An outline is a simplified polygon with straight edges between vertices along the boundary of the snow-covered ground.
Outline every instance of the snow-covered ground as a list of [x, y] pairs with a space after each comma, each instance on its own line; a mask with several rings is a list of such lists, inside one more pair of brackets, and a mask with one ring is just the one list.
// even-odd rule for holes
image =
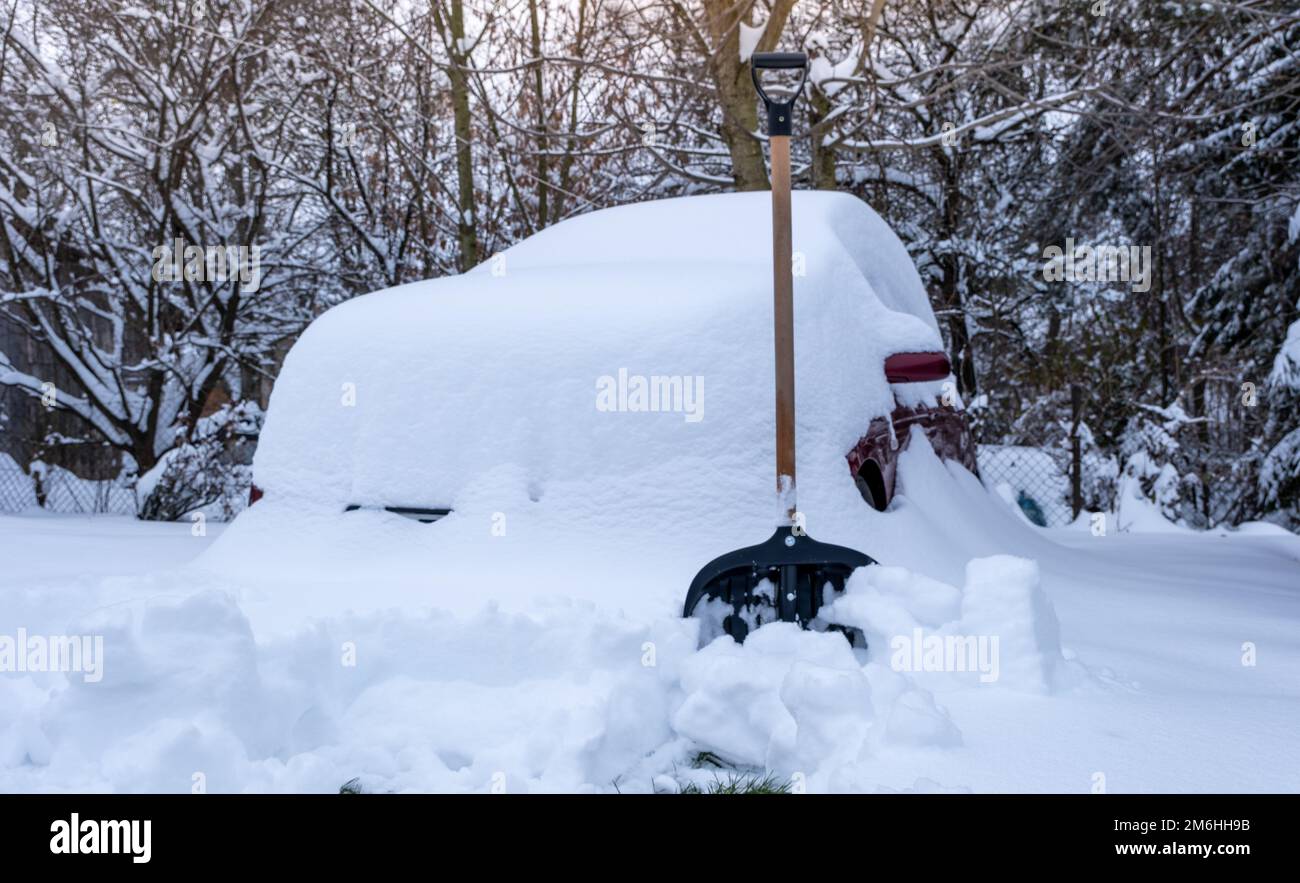
[[[593, 548], [595, 561], [549, 560], [553, 573], [535, 575], [533, 592], [457, 575], [464, 592], [448, 596], [426, 539], [456, 523], [424, 525], [377, 513], [349, 513], [357, 545], [306, 563], [291, 549], [235, 568], [226, 551], [251, 548], [233, 534], [257, 529], [259, 504], [222, 532], [109, 518], [0, 517], [0, 635], [102, 635], [103, 674], [0, 673], [0, 790], [191, 791], [334, 791], [353, 777], [374, 791], [668, 790], [729, 775], [712, 758], [741, 771], [768, 770], [806, 790], [1143, 791], [1298, 791], [1300, 768], [1294, 761], [1300, 705], [1300, 537], [1265, 531], [1228, 535], [1035, 529], [961, 469], [940, 463], [924, 444], [914, 444], [902, 461], [903, 495], [886, 514], [873, 514], [859, 546], [883, 562], [856, 575], [833, 615], [865, 628], [871, 649], [854, 651], [842, 637], [768, 625], [739, 647], [724, 638], [699, 650], [693, 625], [677, 616], [685, 586], [661, 582], [678, 565], [699, 566], [698, 544], [664, 532], [656, 549]], [[980, 673], [914, 671], [890, 643], [920, 627], [925, 635], [998, 636], [997, 678], [982, 683]], [[621, 568], [625, 576], [617, 592], [602, 583]], [[525, 534], [515, 551], [537, 551]]]
[[[901, 242], [867, 206], [845, 194], [794, 194], [799, 506], [812, 536], [874, 555], [821, 617], [864, 634], [865, 649], [834, 633], [779, 623], [701, 645], [699, 623], [679, 616], [690, 578], [715, 555], [767, 539], [785, 507], [772, 492], [770, 224], [767, 197], [757, 192], [668, 200], [590, 213], [547, 228], [472, 272], [364, 295], [325, 313], [294, 345], [275, 384], [253, 471], [266, 496], [224, 529], [65, 518], [0, 518], [0, 736], [0, 790], [333, 791], [354, 779], [369, 791], [672, 791], [732, 776], [770, 776], [796, 790], [1300, 791], [1295, 735], [1300, 725], [1300, 538], [1265, 525], [1230, 534], [1172, 529], [1148, 503], [1125, 497], [1120, 518], [1048, 532], [1031, 526], [1006, 485], [989, 491], [960, 466], [940, 462], [917, 426], [899, 462], [897, 494], [884, 514], [863, 502], [843, 459], [874, 417], [945, 395], [942, 383], [889, 384], [882, 367], [888, 354], [943, 347], [922, 283]], [[610, 382], [645, 371], [665, 382], [670, 408], [633, 406], [631, 389], [601, 399]], [[451, 509], [434, 524], [421, 524], [384, 511], [385, 505]], [[75, 635], [85, 658], [40, 656]]]

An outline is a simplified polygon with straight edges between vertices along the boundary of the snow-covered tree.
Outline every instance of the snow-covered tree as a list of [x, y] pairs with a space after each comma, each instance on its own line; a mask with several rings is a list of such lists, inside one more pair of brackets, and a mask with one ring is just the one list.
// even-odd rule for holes
[[142, 473], [188, 436], [216, 389], [238, 400], [244, 381], [273, 368], [275, 348], [301, 328], [331, 291], [318, 289], [307, 232], [321, 220], [305, 210], [303, 196], [274, 173], [275, 164], [294, 144], [288, 118], [257, 97], [271, 65], [266, 48], [287, 4], [264, 0], [225, 4], [122, 5], [112, 0], [55, 0], [9, 8], [3, 43], [4, 100], [0, 105], [0, 185], [3, 317], [53, 353], [67, 383], [29, 373], [0, 353], [0, 382], [49, 399], [131, 458]]

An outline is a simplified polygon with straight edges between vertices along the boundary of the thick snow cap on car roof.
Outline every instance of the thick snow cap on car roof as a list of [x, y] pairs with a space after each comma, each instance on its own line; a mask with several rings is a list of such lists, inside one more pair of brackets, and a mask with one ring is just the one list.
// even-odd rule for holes
[[[466, 274], [404, 285], [344, 302], [315, 321], [290, 351], [274, 389], [253, 470], [267, 496], [311, 508], [342, 510], [346, 504], [441, 507], [492, 512], [514, 501], [567, 507], [566, 518], [604, 523], [618, 518], [710, 519], [721, 513], [755, 513], [769, 523], [773, 512], [773, 401], [770, 202], [766, 192], [680, 198], [608, 209], [568, 220], [531, 237]], [[793, 203], [800, 496], [801, 506], [861, 504], [843, 459], [874, 416], [889, 414], [893, 401], [882, 362], [892, 352], [940, 349], [942, 343], [916, 271], [900, 241], [867, 205], [844, 193], [796, 192]]]
[[[771, 272], [771, 196], [765, 192], [698, 196], [638, 203], [581, 215], [535, 234], [504, 253], [507, 267], [517, 268], [657, 262], [694, 263], [734, 263]], [[801, 191], [794, 193], [794, 248], [797, 258], [818, 251], [813, 242], [838, 241], [868, 283], [879, 302], [889, 309], [921, 317], [938, 330], [923, 286], [902, 243], [882, 218], [863, 202], [849, 194], [824, 191]], [[483, 264], [473, 272], [491, 271], [491, 264]]]

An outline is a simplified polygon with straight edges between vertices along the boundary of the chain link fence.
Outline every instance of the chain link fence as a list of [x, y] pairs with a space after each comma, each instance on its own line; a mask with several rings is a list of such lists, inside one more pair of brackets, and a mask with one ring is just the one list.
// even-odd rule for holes
[[6, 389], [0, 386], [0, 513], [105, 514], [135, 516], [152, 520], [174, 520], [201, 509], [209, 519], [230, 520], [247, 504], [252, 462], [262, 418], [261, 408], [251, 400], [232, 406], [227, 400], [203, 415], [188, 439], [165, 453], [137, 482], [131, 457], [102, 443], [95, 444], [61, 435], [48, 421], [61, 416], [23, 399], [2, 399]]
[[1008, 502], [1016, 505], [1029, 521], [1043, 527], [1058, 527], [1070, 524], [1075, 516], [1071, 502], [1070, 452], [1047, 448], [1013, 445], [984, 444], [977, 447], [977, 456], [981, 477], [988, 488]]
[[[1074, 518], [1071, 503], [1071, 452], [1051, 448], [1016, 445], [982, 444], [976, 449], [980, 474], [986, 486], [1009, 503], [1017, 505], [1030, 521], [1043, 527], [1056, 527], [1069, 524]], [[0, 513], [9, 514], [38, 511], [62, 514], [103, 514], [136, 515], [137, 503], [133, 490], [114, 480], [84, 479], [61, 467], [37, 464], [31, 472], [23, 469], [10, 456], [0, 453]]]
[[[1009, 503], [1017, 505], [1028, 520], [1043, 527], [1058, 527], [1070, 524], [1074, 516], [1071, 503], [1071, 459], [1068, 451], [1020, 445], [981, 444], [977, 450], [979, 470], [985, 485]], [[134, 492], [116, 481], [84, 479], [61, 467], [37, 467], [32, 474], [24, 470], [8, 455], [0, 454], [0, 513], [9, 514], [37, 511], [65, 514], [103, 514], [136, 515], [137, 505]]]
[[1081, 433], [1082, 389], [1076, 386], [1071, 389], [1071, 419], [1064, 427], [1044, 429], [1017, 444], [981, 443], [977, 444], [977, 459], [981, 477], [985, 485], [1008, 503], [1016, 506], [1030, 522], [1042, 527], [1062, 527], [1072, 523], [1083, 508], [1082, 484], [1090, 467], [1097, 471], [1090, 458], [1082, 455]]
[[36, 463], [30, 471], [22, 468], [8, 454], [0, 454], [0, 513], [13, 514], [34, 511], [42, 511], [61, 514], [104, 514], [135, 515], [136, 503], [134, 492], [117, 481], [84, 479], [63, 468]]

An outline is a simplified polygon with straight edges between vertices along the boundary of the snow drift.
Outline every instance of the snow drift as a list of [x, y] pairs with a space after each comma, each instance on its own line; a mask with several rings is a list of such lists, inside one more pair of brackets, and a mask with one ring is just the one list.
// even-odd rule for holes
[[[672, 791], [734, 775], [711, 764], [710, 754], [745, 771], [769, 769], [803, 791], [1088, 791], [1101, 770], [1111, 791], [1297, 790], [1294, 744], [1300, 647], [1294, 536], [1109, 535], [1032, 529], [960, 467], [940, 462], [919, 437], [900, 460], [901, 495], [889, 512], [864, 516], [865, 546], [883, 562], [854, 576], [835, 613], [874, 632], [870, 651], [851, 650], [843, 638], [772, 624], [739, 647], [723, 639], [698, 650], [694, 624], [679, 617], [682, 584], [660, 584], [668, 571], [698, 566], [668, 530], [652, 549], [654, 566], [625, 568], [616, 583], [604, 554], [592, 569], [557, 572], [585, 537], [551, 549], [474, 530], [446, 568], [428, 540], [456, 522], [423, 525], [374, 512], [301, 519], [330, 553], [313, 562], [268, 547], [243, 577], [224, 548], [252, 549], [248, 539], [212, 545], [202, 566], [180, 566], [197, 543], [188, 524], [0, 518], [0, 555], [11, 565], [0, 577], [6, 619], [35, 633], [103, 636], [103, 680], [33, 672], [0, 676], [0, 791], [192, 791], [201, 782], [208, 791], [333, 791], [354, 778], [369, 791]], [[929, 637], [993, 633], [1001, 640], [998, 679], [984, 682], [977, 672], [898, 671], [891, 641], [919, 629]], [[532, 573], [513, 586], [460, 567], [495, 550], [498, 557], [533, 557]], [[295, 520], [257, 505], [228, 529], [265, 525], [280, 543]], [[1255, 668], [1240, 662], [1243, 638], [1265, 647]], [[534, 603], [527, 614], [505, 609], [512, 588]], [[580, 600], [594, 582], [603, 605]]]

